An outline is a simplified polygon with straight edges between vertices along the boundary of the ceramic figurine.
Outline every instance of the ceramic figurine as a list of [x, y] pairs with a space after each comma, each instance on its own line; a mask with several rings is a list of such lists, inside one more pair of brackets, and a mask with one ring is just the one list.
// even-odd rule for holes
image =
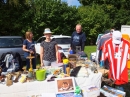
[[67, 75], [70, 75], [70, 67], [66, 67], [66, 71]]
[[20, 80], [19, 78], [19, 82], [24, 83], [25, 82], [27, 77], [26, 76], [25, 74], [22, 74]]
[[9, 86], [13, 84], [12, 77], [13, 76], [9, 73], [8, 75], [7, 73], [6, 79], [7, 77], [6, 84], [8, 86]]
[[75, 93], [74, 97], [82, 97], [81, 92], [81, 90], [79, 86], [76, 86]]
[[35, 58], [35, 57], [30, 54], [27, 58], [28, 59], [30, 59], [30, 67], [29, 71], [33, 71], [32, 64], [32, 59]]
[[81, 90], [79, 86], [76, 86], [75, 93], [76, 94], [80, 94], [81, 92]]
[[5, 82], [5, 77], [7, 76], [1, 75], [0, 78], [0, 83], [3, 82]]
[[32, 59], [35, 58], [35, 57], [30, 54], [27, 58], [30, 59], [30, 68], [28, 73], [28, 77], [31, 78], [35, 77], [34, 76], [34, 74], [32, 66]]
[[27, 76], [30, 78], [33, 78], [33, 72], [31, 71], [32, 72], [29, 71]]

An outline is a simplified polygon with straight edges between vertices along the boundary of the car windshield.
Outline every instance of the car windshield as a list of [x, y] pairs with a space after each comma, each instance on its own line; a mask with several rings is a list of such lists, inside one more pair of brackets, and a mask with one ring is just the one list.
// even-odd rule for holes
[[9, 47], [7, 48], [11, 47], [9, 48], [14, 47], [22, 47], [23, 43], [23, 42], [21, 38], [0, 38], [0, 48], [2, 48]]
[[70, 44], [71, 42], [71, 38], [57, 38], [53, 39], [58, 43], [56, 44]]

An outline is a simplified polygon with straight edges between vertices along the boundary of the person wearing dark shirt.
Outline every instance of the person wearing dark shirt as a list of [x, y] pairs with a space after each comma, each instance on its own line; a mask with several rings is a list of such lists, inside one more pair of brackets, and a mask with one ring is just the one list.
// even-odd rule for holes
[[54, 63], [57, 62], [58, 64], [58, 46], [56, 41], [51, 39], [52, 32], [51, 32], [49, 28], [47, 28], [44, 30], [44, 34], [46, 38], [45, 41], [43, 41], [41, 42], [40, 55], [41, 66], [49, 66]]
[[81, 50], [79, 51], [84, 51], [85, 44], [86, 38], [86, 36], [84, 32], [82, 32], [82, 26], [79, 24], [77, 24], [76, 27], [76, 31], [73, 32], [71, 36], [71, 46], [69, 50], [69, 51], [72, 50], [75, 55], [77, 47]]
[[35, 57], [35, 58], [32, 59], [32, 68], [35, 69], [36, 69], [36, 54], [35, 49], [33, 37], [33, 33], [31, 31], [27, 31], [29, 32], [26, 32], [25, 36], [26, 38], [23, 42], [23, 46], [24, 56], [26, 59], [26, 70], [29, 70], [30, 66], [30, 59], [27, 59], [27, 58], [30, 54]]

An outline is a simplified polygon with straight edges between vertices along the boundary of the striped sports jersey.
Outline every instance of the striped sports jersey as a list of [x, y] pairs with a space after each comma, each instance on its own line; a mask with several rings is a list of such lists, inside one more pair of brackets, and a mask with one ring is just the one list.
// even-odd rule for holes
[[112, 42], [112, 38], [108, 40], [107, 40], [104, 45], [103, 48], [103, 58], [104, 56], [103, 60], [105, 60], [107, 57], [110, 63], [110, 72], [109, 77], [114, 79], [115, 80], [115, 84], [119, 85], [124, 84], [128, 82], [128, 77], [127, 64], [126, 66], [128, 58], [128, 52], [130, 55], [130, 44], [127, 40], [123, 39], [122, 38], [122, 42], [118, 45], [116, 45]]

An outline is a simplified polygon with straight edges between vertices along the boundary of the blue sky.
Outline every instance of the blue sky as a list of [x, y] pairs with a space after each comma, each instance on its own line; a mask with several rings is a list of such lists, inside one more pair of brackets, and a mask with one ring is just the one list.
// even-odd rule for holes
[[61, 0], [67, 2], [69, 6], [79, 6], [80, 4], [78, 0]]

